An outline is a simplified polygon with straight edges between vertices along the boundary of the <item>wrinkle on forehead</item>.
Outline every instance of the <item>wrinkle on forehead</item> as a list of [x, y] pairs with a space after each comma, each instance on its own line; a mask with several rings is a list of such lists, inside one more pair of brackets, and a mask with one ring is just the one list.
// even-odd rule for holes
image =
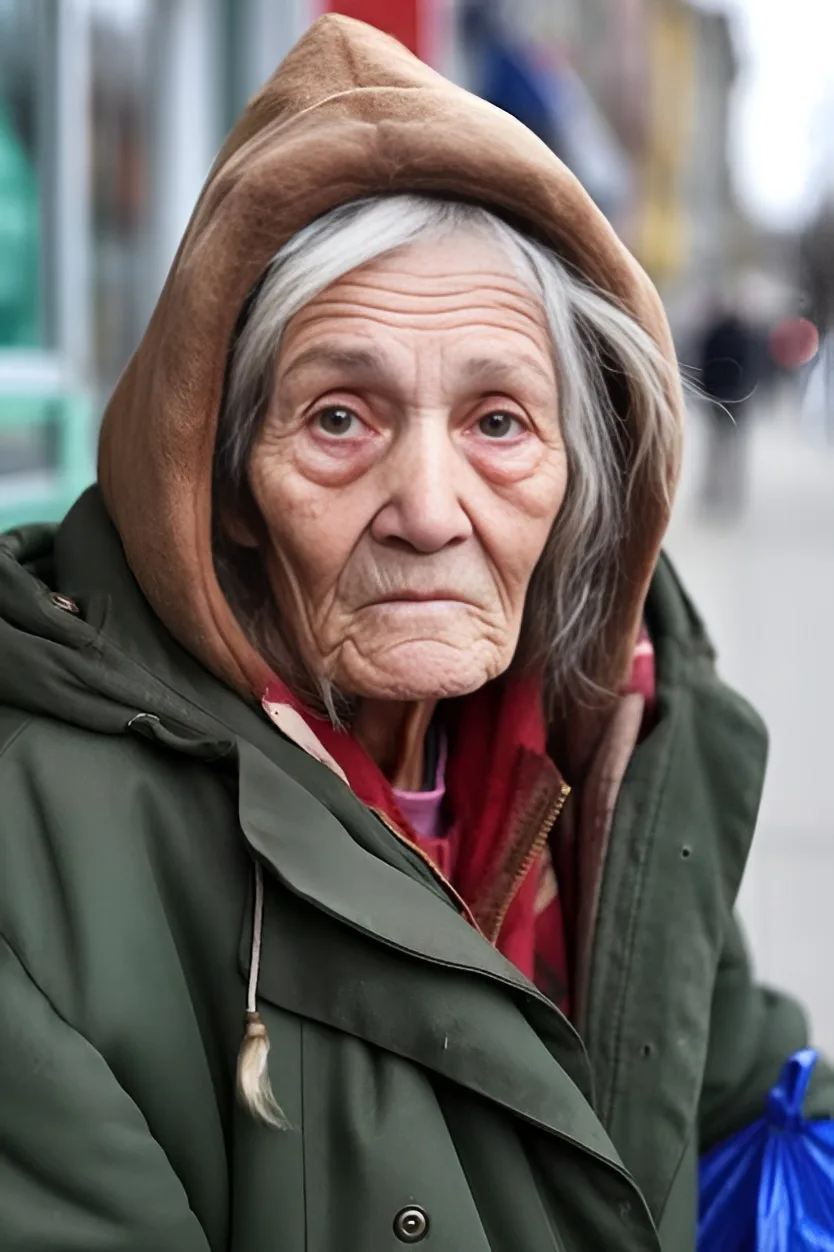
[[492, 284], [484, 282], [482, 275], [475, 284], [467, 282], [464, 274], [441, 283], [417, 285], [417, 280], [403, 275], [395, 283], [395, 276], [386, 273], [373, 276], [374, 280], [360, 283], [345, 279], [340, 279], [311, 300], [293, 319], [302, 322], [308, 317], [340, 316], [347, 312], [366, 311], [367, 315], [377, 314], [393, 320], [436, 319], [444, 314], [480, 314], [489, 317], [510, 314], [533, 322], [542, 329], [547, 325], [541, 301], [525, 287], [508, 282]]
[[[452, 351], [473, 382], [511, 360], [516, 371], [530, 370], [540, 385], [552, 388], [556, 383], [554, 347], [541, 301], [508, 270], [484, 271], [470, 254], [461, 260], [446, 255], [442, 273], [423, 273], [424, 249], [412, 248], [412, 269], [383, 258], [339, 279], [313, 299], [289, 321], [279, 351], [278, 371], [284, 385], [310, 370], [365, 373], [369, 378], [380, 373], [378, 366], [382, 341], [390, 348], [411, 346], [409, 350], [430, 353]], [[472, 361], [459, 360], [463, 351]]]
[[458, 313], [483, 316], [489, 323], [506, 316], [529, 320], [546, 330], [546, 319], [540, 296], [521, 278], [501, 247], [491, 241], [466, 236], [434, 241], [422, 241], [369, 262], [332, 282], [291, 319], [301, 325], [309, 317], [341, 316], [362, 309], [368, 317], [381, 316], [393, 323], [406, 318], [410, 324]]

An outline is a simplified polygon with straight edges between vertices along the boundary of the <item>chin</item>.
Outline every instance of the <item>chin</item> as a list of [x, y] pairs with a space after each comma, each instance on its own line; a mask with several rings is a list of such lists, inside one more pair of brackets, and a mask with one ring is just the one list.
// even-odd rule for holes
[[502, 672], [510, 662], [500, 663], [494, 655], [487, 656], [475, 645], [467, 650], [437, 644], [405, 645], [377, 659], [368, 656], [361, 668], [363, 672], [350, 675], [345, 687], [363, 698], [405, 701], [425, 701], [459, 697], [473, 693]]

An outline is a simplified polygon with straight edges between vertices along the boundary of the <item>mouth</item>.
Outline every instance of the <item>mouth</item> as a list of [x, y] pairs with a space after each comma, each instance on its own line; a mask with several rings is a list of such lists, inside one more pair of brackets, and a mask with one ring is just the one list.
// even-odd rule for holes
[[393, 592], [369, 603], [366, 607], [389, 606], [393, 604], [401, 605], [440, 604], [450, 603], [467, 604], [471, 602], [455, 591], [447, 588], [441, 588], [430, 591], [424, 592], [409, 591], [399, 592]]
[[441, 588], [426, 592], [418, 592], [410, 591], [399, 593], [393, 593], [385, 598], [386, 601], [403, 602], [454, 601], [462, 601], [463, 597], [456, 592], [446, 588]]

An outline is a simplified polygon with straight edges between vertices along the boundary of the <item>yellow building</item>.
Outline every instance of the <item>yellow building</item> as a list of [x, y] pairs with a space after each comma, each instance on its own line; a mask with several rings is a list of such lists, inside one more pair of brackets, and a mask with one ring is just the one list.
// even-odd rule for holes
[[648, 103], [645, 154], [642, 168], [637, 175], [639, 188], [634, 239], [634, 246], [639, 258], [656, 282], [662, 285], [674, 281], [687, 264], [689, 234], [687, 200], [687, 179], [693, 142], [698, 15], [684, 0], [647, 0], [647, 85]]

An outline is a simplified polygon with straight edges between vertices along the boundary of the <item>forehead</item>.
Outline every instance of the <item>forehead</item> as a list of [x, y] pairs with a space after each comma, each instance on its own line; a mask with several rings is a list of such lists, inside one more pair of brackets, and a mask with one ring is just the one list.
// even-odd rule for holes
[[293, 340], [314, 330], [326, 332], [368, 322], [381, 330], [462, 330], [524, 335], [547, 353], [550, 349], [548, 329], [540, 296], [524, 278], [499, 241], [476, 235], [455, 235], [444, 239], [420, 241], [375, 259], [335, 280], [292, 318], [285, 330], [284, 343], [288, 348]]

